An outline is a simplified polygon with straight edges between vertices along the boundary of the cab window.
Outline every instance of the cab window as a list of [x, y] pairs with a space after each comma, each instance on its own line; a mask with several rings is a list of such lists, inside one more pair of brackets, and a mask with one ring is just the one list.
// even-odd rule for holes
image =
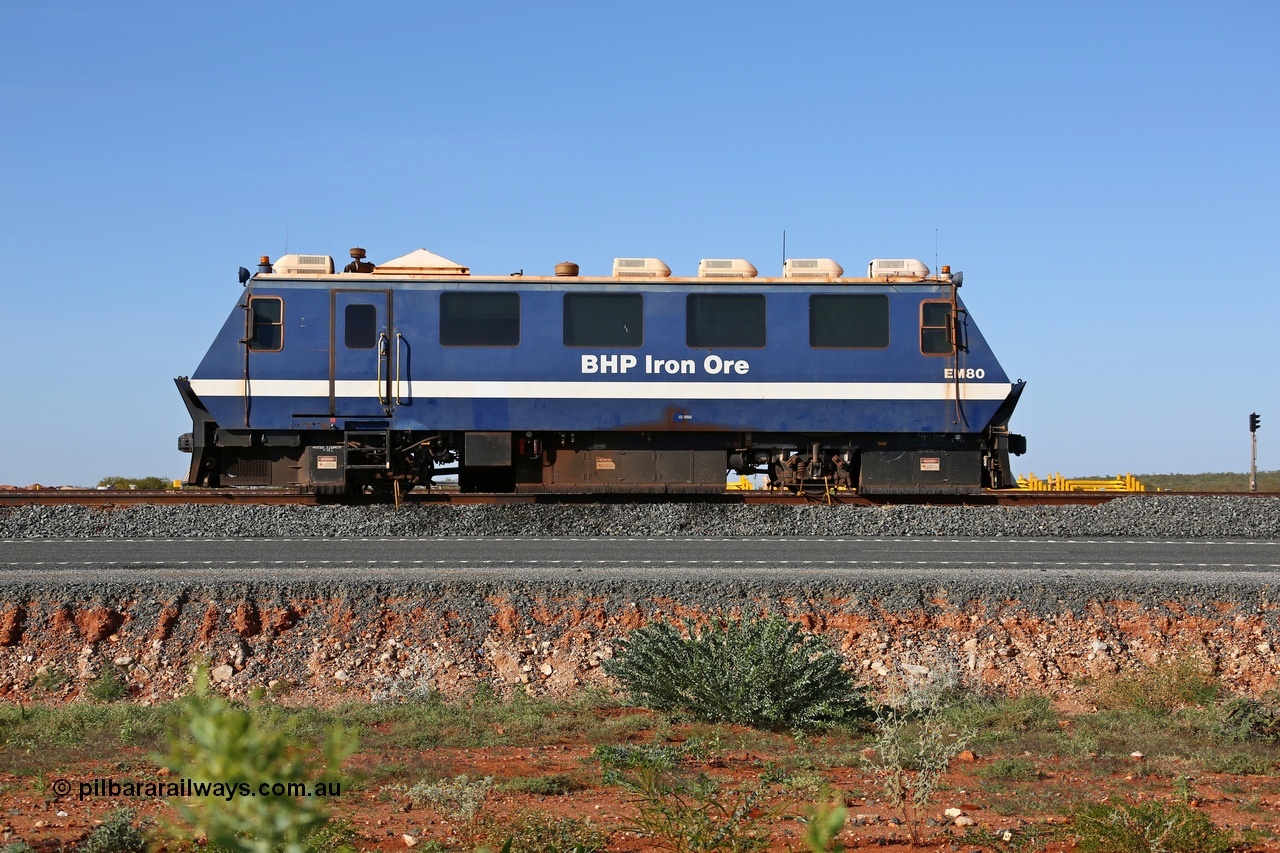
[[283, 300], [278, 297], [250, 297], [249, 303], [250, 317], [250, 330], [248, 348], [252, 351], [278, 351], [282, 350], [283, 324]]
[[358, 303], [345, 306], [344, 329], [344, 344], [349, 349], [371, 349], [376, 346], [378, 334], [377, 325], [377, 309], [375, 305]]
[[921, 351], [927, 355], [952, 355], [955, 351], [953, 332], [952, 306], [949, 301], [923, 301], [921, 305]]

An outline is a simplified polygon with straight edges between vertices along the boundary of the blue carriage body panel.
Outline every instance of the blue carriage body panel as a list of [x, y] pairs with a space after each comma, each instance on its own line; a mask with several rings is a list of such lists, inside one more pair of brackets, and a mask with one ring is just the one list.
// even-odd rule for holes
[[[234, 307], [190, 382], [212, 418], [225, 428], [270, 431], [347, 429], [365, 426], [410, 431], [873, 433], [977, 434], [987, 428], [1013, 388], [976, 325], [956, 298], [965, 350], [953, 355], [925, 355], [921, 350], [921, 302], [951, 300], [953, 287], [936, 282], [854, 283], [835, 282], [577, 279], [573, 280], [471, 277], [401, 278], [361, 275], [316, 277], [258, 275]], [[693, 348], [686, 344], [686, 304], [690, 294], [763, 294], [766, 307], [765, 344], [757, 348]], [[875, 294], [888, 299], [889, 345], [874, 349], [813, 348], [809, 342], [810, 296], [830, 294]], [[570, 347], [563, 343], [564, 296], [579, 293], [639, 294], [643, 302], [643, 341], [635, 347]], [[510, 346], [446, 346], [441, 343], [441, 294], [458, 292], [519, 294], [519, 340]], [[244, 307], [249, 299], [281, 300], [279, 351], [254, 351], [243, 343], [252, 332]], [[377, 341], [347, 336], [356, 316], [373, 319]]]

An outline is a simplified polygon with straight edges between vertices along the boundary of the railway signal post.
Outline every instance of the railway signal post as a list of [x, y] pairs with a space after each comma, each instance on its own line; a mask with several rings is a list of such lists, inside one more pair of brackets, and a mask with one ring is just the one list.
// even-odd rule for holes
[[1249, 414], [1249, 428], [1251, 435], [1251, 460], [1249, 492], [1257, 492], [1256, 465], [1256, 433], [1260, 425], [1260, 416], [1256, 413]]

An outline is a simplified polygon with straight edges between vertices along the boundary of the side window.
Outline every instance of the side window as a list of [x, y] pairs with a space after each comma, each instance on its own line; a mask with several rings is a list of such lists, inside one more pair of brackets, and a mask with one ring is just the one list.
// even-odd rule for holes
[[251, 297], [249, 302], [251, 330], [249, 335], [248, 348], [252, 351], [278, 351], [282, 350], [283, 326], [283, 300], [278, 297]]
[[563, 306], [563, 342], [565, 346], [582, 347], [637, 347], [643, 344], [643, 298], [641, 294], [589, 294], [565, 294]]
[[520, 341], [520, 297], [518, 293], [453, 292], [440, 294], [440, 343], [445, 346], [517, 346]]
[[921, 351], [927, 355], [952, 355], [955, 351], [953, 336], [952, 307], [950, 301], [923, 301], [921, 305]]
[[686, 339], [688, 347], [739, 348], [763, 348], [766, 344], [766, 307], [765, 296], [761, 294], [691, 294], [687, 296]]
[[809, 328], [810, 346], [817, 348], [844, 348], [881, 349], [889, 347], [889, 301], [886, 295], [811, 295], [809, 302]]
[[377, 311], [376, 306], [369, 304], [350, 304], [345, 307], [344, 328], [344, 344], [349, 349], [373, 349], [377, 343]]

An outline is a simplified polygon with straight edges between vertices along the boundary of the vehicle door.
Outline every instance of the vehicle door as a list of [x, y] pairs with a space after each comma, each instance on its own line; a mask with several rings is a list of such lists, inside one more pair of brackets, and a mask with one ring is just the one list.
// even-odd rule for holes
[[398, 364], [393, 319], [393, 296], [391, 290], [333, 290], [331, 296], [330, 376], [330, 414], [335, 417], [362, 418], [390, 418], [394, 411], [397, 393], [406, 383], [397, 381], [395, 371]]

